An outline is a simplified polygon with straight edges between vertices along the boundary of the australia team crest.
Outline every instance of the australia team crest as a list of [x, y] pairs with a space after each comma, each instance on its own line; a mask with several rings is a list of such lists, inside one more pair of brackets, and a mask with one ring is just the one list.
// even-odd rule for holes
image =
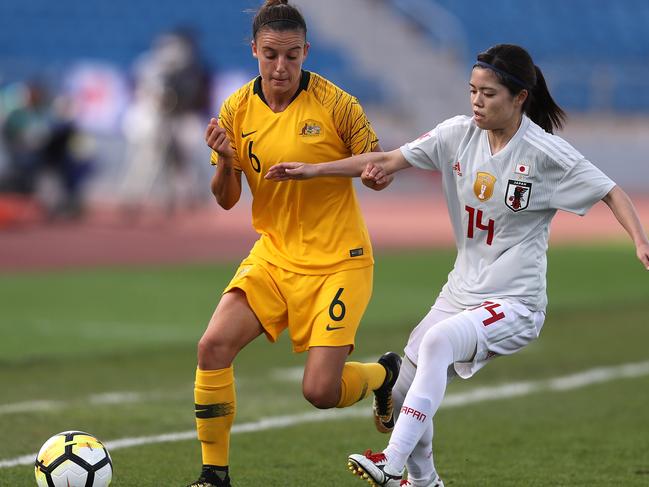
[[301, 123], [299, 129], [299, 135], [302, 137], [318, 137], [322, 135], [322, 124], [316, 120], [308, 119]]
[[532, 183], [514, 180], [509, 180], [508, 183], [505, 199], [505, 203], [512, 211], [516, 212], [524, 210], [528, 207], [532, 188]]

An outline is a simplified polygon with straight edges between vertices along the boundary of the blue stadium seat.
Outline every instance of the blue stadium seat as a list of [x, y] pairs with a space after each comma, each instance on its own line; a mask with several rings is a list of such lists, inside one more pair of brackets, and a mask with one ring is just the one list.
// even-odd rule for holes
[[[1, 79], [22, 78], [38, 73], [46, 66], [64, 67], [80, 59], [100, 60], [112, 63], [125, 70], [129, 70], [139, 54], [149, 48], [153, 39], [159, 34], [181, 26], [189, 26], [195, 31], [205, 59], [214, 69], [232, 69], [255, 74], [257, 70], [256, 63], [250, 54], [251, 23], [254, 10], [261, 4], [258, 0], [248, 0], [209, 2], [202, 0], [186, 0], [182, 2], [174, 0], [94, 0], [90, 2], [75, 1], [53, 2], [45, 0], [3, 0], [0, 4], [0, 53]], [[329, 47], [321, 47], [317, 38], [313, 43], [316, 48], [307, 65], [308, 69], [327, 75], [335, 75], [334, 81], [343, 86], [358, 88], [368, 86], [356, 95], [363, 101], [378, 101], [383, 96], [382, 91], [359, 78], [352, 64], [342, 52]], [[9, 62], [18, 59], [29, 60], [21, 63]]]
[[[515, 43], [526, 47], [540, 66], [546, 71], [557, 98], [566, 108], [579, 111], [609, 109], [625, 111], [647, 111], [646, 95], [637, 93], [641, 79], [624, 74], [644, 67], [649, 57], [649, 3], [645, 0], [621, 0], [614, 2], [603, 0], [530, 0], [523, 2], [516, 0], [496, 0], [489, 2], [477, 0], [389, 0], [399, 14], [407, 16], [410, 21], [419, 22], [423, 30], [437, 28], [435, 20], [430, 17], [430, 12], [441, 7], [458, 20], [463, 29], [462, 36], [468, 63], [472, 63], [476, 54], [497, 43]], [[601, 69], [618, 74], [611, 76], [612, 85], [608, 93], [602, 93], [603, 86], [592, 88]], [[436, 35], [428, 35], [430, 41], [439, 45]], [[634, 86], [637, 95], [631, 94]]]

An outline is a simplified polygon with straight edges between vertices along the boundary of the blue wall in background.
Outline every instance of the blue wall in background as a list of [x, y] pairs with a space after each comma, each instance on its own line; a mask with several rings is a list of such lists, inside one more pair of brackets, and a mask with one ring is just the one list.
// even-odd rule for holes
[[438, 45], [450, 37], [433, 17], [439, 17], [439, 7], [443, 8], [458, 20], [463, 32], [452, 36], [462, 39], [461, 53], [468, 67], [473, 65], [476, 54], [495, 44], [504, 43], [518, 44], [526, 48], [543, 71], [559, 103], [567, 108], [575, 110], [611, 110], [649, 113], [649, 0], [389, 0], [399, 14], [403, 15], [429, 35], [431, 43]]
[[[63, 0], [1, 0], [0, 5], [0, 82], [30, 77], [36, 74], [55, 77], [68, 66], [80, 60], [92, 60], [108, 62], [128, 71], [139, 54], [148, 49], [157, 35], [179, 27], [190, 27], [195, 33], [203, 57], [216, 72], [220, 70], [238, 70], [255, 75], [258, 67], [250, 52], [251, 26], [255, 9], [261, 4], [260, 0]], [[355, 71], [343, 52], [330, 47], [319, 38], [313, 42], [309, 58], [305, 67], [327, 76], [364, 101], [377, 101], [383, 97], [381, 89]]]

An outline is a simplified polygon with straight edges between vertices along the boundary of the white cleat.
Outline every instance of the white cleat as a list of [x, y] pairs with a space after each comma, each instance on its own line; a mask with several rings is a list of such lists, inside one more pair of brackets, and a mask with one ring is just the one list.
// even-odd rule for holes
[[404, 484], [402, 483], [403, 471], [399, 474], [392, 474], [384, 470], [387, 463], [387, 459], [383, 453], [372, 453], [370, 449], [363, 454], [353, 454], [348, 457], [348, 467], [352, 473], [367, 481], [371, 487], [399, 487]]

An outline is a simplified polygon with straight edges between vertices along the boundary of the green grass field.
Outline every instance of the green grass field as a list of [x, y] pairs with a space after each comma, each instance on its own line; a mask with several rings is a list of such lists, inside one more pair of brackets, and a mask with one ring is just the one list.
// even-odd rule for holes
[[[451, 396], [514, 382], [528, 381], [543, 385], [518, 396], [441, 408], [436, 418], [436, 465], [447, 486], [649, 486], [649, 375], [642, 373], [563, 390], [547, 388], [547, 379], [623, 364], [647, 364], [649, 355], [649, 274], [641, 268], [629, 246], [559, 247], [550, 252], [548, 282], [550, 302], [545, 328], [539, 341], [515, 356], [496, 360], [470, 381], [454, 381], [447, 392]], [[0, 275], [0, 463], [34, 453], [51, 434], [70, 429], [89, 431], [105, 441], [193, 431], [193, 383], [195, 363], [195, 345], [236, 264], [113, 270], [108, 269]], [[334, 411], [322, 421], [233, 434], [231, 472], [236, 487], [328, 487], [366, 485], [346, 472], [346, 454], [383, 447], [388, 438], [375, 432], [369, 415], [370, 401], [366, 400], [355, 417]], [[381, 254], [377, 259], [374, 295], [357, 338], [356, 359], [375, 358], [388, 349], [401, 351], [410, 330], [427, 311], [452, 265], [454, 253], [446, 251]], [[306, 357], [292, 354], [286, 337], [273, 347], [262, 338], [245, 350], [235, 362], [239, 406], [236, 424], [241, 425], [268, 418], [315, 412], [301, 396], [298, 369]], [[189, 439], [113, 449], [114, 486], [183, 486], [197, 476], [200, 460], [198, 441]], [[0, 466], [0, 486], [19, 487], [35, 485], [32, 466]]]

